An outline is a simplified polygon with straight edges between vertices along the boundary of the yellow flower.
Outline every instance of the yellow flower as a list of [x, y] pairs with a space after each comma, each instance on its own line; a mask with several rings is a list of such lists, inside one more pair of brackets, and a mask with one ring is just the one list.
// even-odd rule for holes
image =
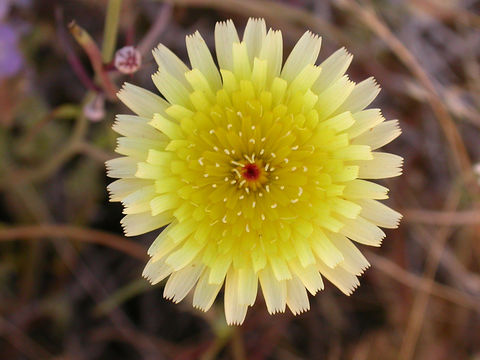
[[242, 324], [249, 306], [255, 303], [259, 282], [269, 313], [284, 312], [286, 304], [295, 315], [309, 309], [307, 290], [313, 295], [324, 287], [322, 275], [349, 296], [359, 284], [357, 278], [370, 264], [352, 242], [379, 247], [385, 234], [379, 227], [396, 228], [401, 215], [378, 201], [387, 198], [387, 188], [366, 180], [394, 177], [401, 174], [402, 157], [375, 150], [396, 138], [401, 133], [396, 120], [386, 121], [378, 109], [365, 109], [379, 93], [379, 87], [372, 78], [356, 84], [344, 74], [353, 57], [344, 49], [340, 49], [319, 65], [315, 65], [322, 39], [308, 31], [302, 36], [282, 66], [282, 35], [280, 31], [266, 30], [264, 19], [249, 19], [241, 42], [232, 21], [216, 23], [215, 40], [219, 69], [199, 32], [185, 38], [192, 70], [161, 44], [153, 53], [160, 70], [151, 77], [164, 98], [127, 83], [117, 96], [138, 116], [119, 115], [113, 129], [121, 135], [116, 152], [125, 156], [107, 162], [108, 176], [120, 179], [109, 185], [111, 200], [123, 202], [125, 216], [122, 221], [126, 236], [134, 236], [166, 226], [147, 251], [151, 258], [142, 274], [154, 284], [168, 277], [164, 291], [165, 298], [179, 302], [194, 288], [192, 305], [205, 311], [209, 309], [224, 283], [224, 305], [228, 324]]

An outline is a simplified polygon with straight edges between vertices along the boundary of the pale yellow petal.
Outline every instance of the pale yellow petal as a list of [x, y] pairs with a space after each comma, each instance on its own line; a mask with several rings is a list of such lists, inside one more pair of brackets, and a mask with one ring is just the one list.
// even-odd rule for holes
[[213, 90], [217, 90], [221, 88], [221, 80], [219, 72], [215, 64], [212, 56], [205, 42], [198, 31], [193, 34], [186, 37], [186, 45], [192, 68], [200, 70], [208, 81]]
[[215, 28], [215, 45], [218, 62], [221, 70], [222, 69], [233, 71], [233, 43], [240, 43], [238, 36], [235, 26], [231, 20], [228, 20], [224, 22], [217, 22]]
[[401, 175], [402, 173], [403, 158], [397, 155], [392, 154], [388, 153], [378, 152], [372, 152], [373, 158], [372, 160], [360, 161], [355, 161], [354, 164], [360, 166], [358, 177], [365, 179], [378, 179], [395, 177]]
[[344, 269], [338, 266], [333, 269], [330, 268], [320, 261], [317, 265], [322, 275], [326, 277], [326, 278], [346, 295], [351, 295], [353, 292], [360, 284], [357, 277]]
[[137, 86], [128, 83], [124, 83], [123, 87], [117, 94], [118, 98], [129, 108], [135, 113], [142, 117], [151, 118], [154, 113], [163, 113], [169, 105], [166, 101], [159, 96], [149, 91]]
[[337, 249], [342, 253], [343, 259], [339, 264], [343, 268], [353, 275], [361, 275], [370, 265], [368, 261], [356, 246], [349, 239], [342, 235], [337, 233], [328, 233], [329, 238], [330, 238]]
[[321, 37], [318, 36], [309, 31], [306, 31], [296, 44], [285, 62], [280, 76], [287, 81], [292, 81], [301, 70], [308, 64], [315, 64], [319, 54], [321, 45]]
[[173, 218], [172, 214], [168, 212], [155, 216], [151, 215], [149, 211], [145, 213], [137, 214], [129, 214], [122, 218], [121, 223], [124, 230], [126, 236], [134, 236], [149, 232], [153, 230], [158, 229], [172, 222]]
[[270, 314], [274, 314], [278, 312], [284, 312], [285, 310], [287, 290], [285, 280], [279, 281], [276, 279], [271, 268], [268, 266], [259, 272], [259, 278], [262, 290], [265, 300], [267, 307], [267, 309]]
[[343, 220], [344, 226], [341, 228], [340, 233], [357, 242], [360, 243], [371, 246], [380, 246], [382, 241], [385, 237], [385, 233], [379, 228], [376, 225], [360, 216], [355, 219], [347, 219]]
[[352, 139], [352, 144], [365, 144], [370, 146], [373, 151], [391, 142], [401, 134], [401, 130], [398, 125], [398, 120], [392, 120], [390, 121], [385, 121], [360, 135]]
[[324, 286], [321, 276], [315, 264], [310, 265], [304, 268], [301, 265], [297, 259], [293, 259], [289, 261], [289, 265], [293, 273], [301, 280], [303, 284], [312, 295], [315, 295], [319, 290], [323, 290]]
[[164, 279], [172, 273], [173, 269], [161, 259], [156, 261], [150, 260], [146, 265], [143, 271], [142, 276], [148, 280], [153, 285], [158, 283]]
[[122, 157], [106, 161], [105, 163], [107, 171], [107, 176], [114, 178], [134, 178], [137, 170], [137, 161], [129, 157]]
[[165, 71], [159, 71], [153, 75], [152, 74], [152, 79], [156, 87], [167, 100], [169, 103], [183, 106], [189, 108], [192, 106], [189, 98], [190, 90], [190, 85], [186, 86], [172, 75]]
[[265, 20], [261, 19], [249, 18], [244, 33], [243, 38], [243, 42], [245, 42], [247, 47], [248, 56], [252, 65], [254, 58], [259, 56], [261, 50], [266, 36], [266, 27]]
[[288, 306], [294, 315], [297, 315], [309, 310], [310, 306], [308, 296], [305, 288], [299, 278], [294, 277], [291, 279], [286, 281], [287, 291], [287, 297], [286, 301]]
[[227, 324], [232, 325], [238, 325], [242, 324], [245, 318], [248, 306], [248, 305], [239, 303], [238, 284], [239, 276], [237, 271], [232, 268], [228, 272], [226, 276], [225, 285], [225, 294], [224, 305], [225, 313]]
[[320, 68], [322, 69], [321, 73], [319, 77], [316, 81], [312, 88], [316, 93], [322, 92], [334, 83], [344, 75], [352, 60], [352, 55], [347, 52], [345, 48], [341, 48], [331, 55], [325, 61], [320, 64]]
[[275, 31], [270, 29], [267, 34], [259, 54], [259, 58], [267, 61], [267, 81], [270, 83], [274, 78], [279, 76], [282, 67], [283, 55], [283, 42], [282, 35], [281, 31]]
[[110, 201], [114, 202], [119, 201], [126, 197], [130, 194], [139, 189], [152, 183], [151, 181], [147, 180], [132, 178], [133, 179], [120, 179], [113, 182], [106, 187], [108, 191], [110, 196]]
[[198, 281], [194, 292], [193, 299], [193, 306], [204, 311], [209, 310], [218, 294], [223, 284], [212, 284], [208, 282], [208, 280], [210, 273], [210, 269], [206, 268], [203, 272]]
[[167, 299], [171, 300], [176, 303], [177, 303], [183, 300], [197, 282], [201, 274], [204, 269], [204, 264], [193, 262], [180, 270], [173, 272], [170, 276], [165, 286], [163, 296]]
[[112, 129], [121, 135], [128, 137], [151, 139], [152, 140], [163, 140], [164, 136], [160, 133], [151, 127], [148, 123], [151, 119], [132, 115], [117, 115], [114, 124], [112, 125]]
[[338, 110], [343, 111], [350, 111], [353, 113], [360, 111], [364, 109], [376, 98], [380, 91], [380, 88], [373, 77], [371, 77], [355, 85], [353, 90], [345, 101]]
[[152, 52], [156, 62], [157, 62], [160, 72], [164, 72], [167, 73], [173, 77], [184, 86], [189, 90], [189, 85], [185, 78], [185, 73], [189, 70], [187, 66], [170, 50], [165, 46], [163, 44], [159, 44]]
[[355, 201], [362, 207], [361, 214], [362, 216], [376, 225], [386, 228], [397, 228], [402, 217], [403, 216], [399, 213], [378, 201], [369, 199], [362, 199]]

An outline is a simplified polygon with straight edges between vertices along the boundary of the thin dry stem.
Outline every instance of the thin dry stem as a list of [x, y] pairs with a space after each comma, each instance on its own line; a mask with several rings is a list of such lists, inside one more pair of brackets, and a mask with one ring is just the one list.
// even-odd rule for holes
[[9, 241], [21, 239], [35, 239], [64, 237], [83, 242], [106, 246], [118, 250], [143, 261], [147, 259], [146, 248], [123, 237], [99, 230], [89, 229], [68, 225], [58, 225], [42, 224], [40, 225], [23, 226], [4, 228], [0, 228], [0, 241]]

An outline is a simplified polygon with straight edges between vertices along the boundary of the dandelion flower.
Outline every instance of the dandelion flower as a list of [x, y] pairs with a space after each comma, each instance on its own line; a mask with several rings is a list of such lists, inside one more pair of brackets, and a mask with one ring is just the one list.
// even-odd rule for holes
[[266, 30], [264, 19], [249, 19], [241, 41], [232, 21], [216, 23], [215, 34], [217, 66], [206, 44], [198, 32], [185, 38], [191, 69], [162, 44], [152, 52], [160, 70], [151, 77], [163, 97], [127, 83], [117, 96], [137, 115], [118, 115], [113, 129], [121, 135], [116, 152], [124, 156], [107, 162], [108, 176], [119, 179], [108, 186], [112, 201], [122, 201], [126, 215], [121, 222], [128, 237], [165, 227], [147, 251], [151, 257], [142, 274], [154, 284], [168, 277], [164, 290], [164, 297], [179, 303], [192, 290], [194, 307], [208, 311], [224, 284], [224, 304], [226, 319], [229, 324], [242, 324], [248, 309], [256, 300], [259, 284], [269, 313], [284, 312], [287, 305], [295, 315], [310, 309], [307, 291], [313, 295], [324, 287], [323, 276], [349, 296], [359, 284], [358, 278], [370, 264], [353, 243], [379, 247], [385, 234], [379, 227], [396, 228], [401, 215], [378, 201], [387, 198], [388, 189], [369, 180], [401, 175], [402, 157], [376, 150], [401, 134], [397, 120], [385, 121], [379, 109], [365, 109], [379, 93], [379, 87], [372, 78], [356, 84], [344, 74], [353, 57], [344, 49], [340, 49], [320, 64], [316, 65], [322, 39], [308, 31], [301, 37], [283, 64], [282, 35], [280, 31]]

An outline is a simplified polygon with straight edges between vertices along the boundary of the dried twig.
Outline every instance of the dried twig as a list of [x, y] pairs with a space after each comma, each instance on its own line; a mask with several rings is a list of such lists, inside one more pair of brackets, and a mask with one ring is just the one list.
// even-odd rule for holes
[[[417, 342], [422, 328], [423, 322], [429, 299], [430, 292], [418, 292], [415, 297], [408, 323], [399, 355], [399, 360], [408, 360], [413, 358]], [[447, 227], [440, 227], [436, 233], [435, 240], [432, 244], [427, 254], [425, 268], [423, 278], [427, 280], [433, 280], [441, 259], [443, 250], [449, 235], [450, 235], [451, 229]], [[446, 207], [447, 211], [451, 211], [457, 207], [460, 196], [457, 189], [454, 189], [447, 200]], [[432, 287], [430, 282], [427, 287]]]
[[480, 211], [478, 210], [452, 211], [454, 212], [419, 209], [404, 209], [400, 211], [404, 216], [403, 221], [410, 223], [418, 223], [430, 225], [452, 226], [475, 225], [480, 224]]
[[120, 236], [103, 231], [68, 225], [57, 225], [43, 224], [41, 225], [21, 226], [5, 228], [0, 228], [0, 241], [8, 241], [20, 239], [38, 239], [52, 237], [64, 237], [83, 242], [106, 246], [118, 250], [143, 261], [147, 258], [146, 250], [143, 246]]

